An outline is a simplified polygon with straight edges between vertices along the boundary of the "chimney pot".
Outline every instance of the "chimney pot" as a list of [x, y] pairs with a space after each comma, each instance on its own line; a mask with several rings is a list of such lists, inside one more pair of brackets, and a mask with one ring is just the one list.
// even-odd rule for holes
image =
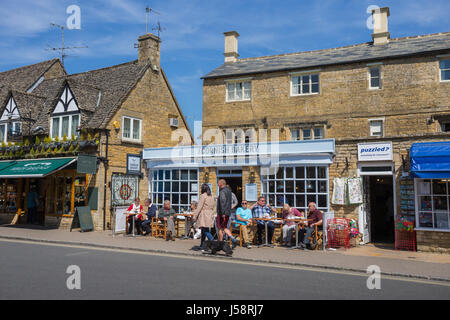
[[231, 32], [224, 32], [225, 38], [225, 50], [224, 54], [225, 58], [225, 63], [233, 62], [237, 61], [239, 56], [238, 51], [238, 37], [240, 36], [238, 32], [234, 31], [229, 31]]
[[385, 7], [381, 8], [372, 10], [373, 23], [374, 27], [374, 31], [372, 37], [374, 45], [381, 45], [389, 43], [390, 35], [388, 28], [388, 17], [390, 16], [390, 12], [389, 7]]

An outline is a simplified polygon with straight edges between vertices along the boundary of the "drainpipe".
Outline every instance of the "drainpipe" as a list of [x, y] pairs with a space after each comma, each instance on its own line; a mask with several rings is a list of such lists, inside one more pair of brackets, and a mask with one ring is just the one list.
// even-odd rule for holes
[[108, 129], [102, 129], [103, 133], [105, 133], [106, 139], [106, 144], [105, 157], [99, 157], [99, 159], [104, 165], [104, 185], [103, 198], [104, 196], [103, 203], [103, 231], [107, 230], [106, 229], [106, 198], [107, 184], [107, 180], [108, 160], [108, 156], [109, 138], [109, 134], [110, 130]]

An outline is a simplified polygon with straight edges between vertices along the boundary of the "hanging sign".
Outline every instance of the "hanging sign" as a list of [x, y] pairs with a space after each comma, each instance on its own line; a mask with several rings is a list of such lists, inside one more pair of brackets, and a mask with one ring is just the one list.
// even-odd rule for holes
[[382, 143], [364, 143], [358, 144], [358, 161], [392, 161], [393, 159], [392, 142], [384, 142]]
[[141, 155], [129, 154], [127, 154], [127, 174], [132, 175], [137, 175], [141, 176]]

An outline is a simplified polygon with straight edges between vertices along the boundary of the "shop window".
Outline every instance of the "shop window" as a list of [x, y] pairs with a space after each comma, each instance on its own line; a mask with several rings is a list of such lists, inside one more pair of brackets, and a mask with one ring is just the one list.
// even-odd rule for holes
[[180, 170], [154, 170], [152, 176], [151, 188], [152, 200], [158, 207], [162, 207], [165, 200], [170, 200], [172, 206], [176, 212], [180, 212], [189, 210], [191, 201], [198, 201], [199, 190], [198, 171], [197, 169], [190, 169]]
[[442, 230], [450, 230], [450, 219], [449, 200], [450, 196], [449, 187], [449, 180], [444, 180], [434, 179], [426, 180], [416, 179], [416, 200], [418, 204], [417, 215], [417, 227], [424, 228]]
[[306, 211], [309, 202], [315, 202], [320, 211], [328, 212], [328, 168], [324, 166], [299, 166], [297, 167], [280, 167], [277, 173], [273, 175], [263, 175], [262, 188], [264, 193], [267, 197], [272, 205], [278, 208], [282, 207], [284, 202], [302, 211]]
[[296, 141], [297, 141], [301, 140], [300, 131], [301, 130], [295, 129], [293, 130], [291, 130], [291, 140]]

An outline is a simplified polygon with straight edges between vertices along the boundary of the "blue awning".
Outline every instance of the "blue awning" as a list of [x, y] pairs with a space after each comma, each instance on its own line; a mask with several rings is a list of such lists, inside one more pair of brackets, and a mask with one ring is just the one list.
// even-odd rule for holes
[[413, 177], [425, 179], [450, 179], [450, 141], [448, 142], [415, 143], [411, 147], [410, 155], [411, 167], [411, 173]]

